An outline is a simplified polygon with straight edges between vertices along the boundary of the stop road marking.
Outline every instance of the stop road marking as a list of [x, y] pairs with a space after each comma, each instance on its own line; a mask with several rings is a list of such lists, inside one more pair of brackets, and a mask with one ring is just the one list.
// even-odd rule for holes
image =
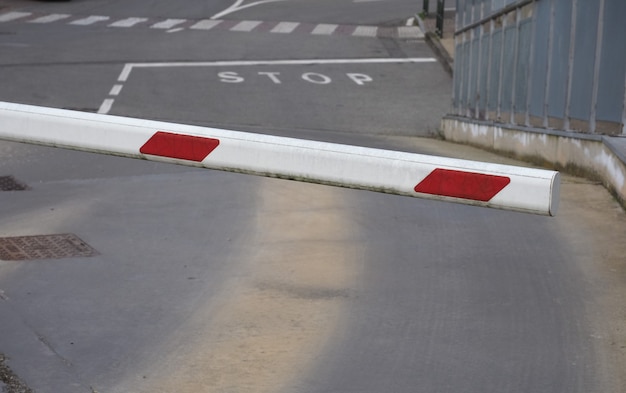
[[[314, 72], [306, 72], [301, 75], [300, 79], [309, 83], [321, 85], [329, 84], [333, 82], [332, 76]], [[250, 76], [243, 77], [240, 73], [232, 71], [224, 71], [217, 74], [221, 83], [243, 83], [246, 81], [246, 77], [250, 78]], [[372, 77], [366, 74], [358, 73], [345, 73], [343, 79], [349, 80], [358, 85], [363, 85], [373, 81]], [[263, 71], [252, 75], [258, 78], [263, 78], [269, 80], [275, 84], [283, 84], [283, 79], [280, 72], [270, 71]]]
[[[181, 62], [129, 63], [125, 64], [115, 84], [110, 91], [109, 95], [102, 103], [98, 111], [101, 114], [108, 114], [117, 98], [123, 89], [133, 70], [155, 68], [190, 68], [217, 67], [221, 68], [271, 66], [297, 66], [330, 65], [379, 64], [433, 63], [438, 61], [434, 58], [362, 58], [360, 59], [311, 59], [277, 60], [226, 61], [192, 62]], [[314, 72], [305, 72], [297, 79], [310, 84], [326, 85], [330, 84], [335, 80], [343, 80], [361, 86], [373, 82], [373, 78], [367, 74], [357, 73], [346, 73], [339, 77], [335, 75], [331, 76]], [[219, 81], [233, 84], [245, 82], [250, 75], [243, 76], [239, 73], [234, 71], [224, 71], [217, 74]], [[294, 78], [281, 77], [281, 73], [274, 71], [263, 71], [252, 75], [257, 78], [264, 78], [274, 84], [280, 84], [284, 81], [294, 80]]]

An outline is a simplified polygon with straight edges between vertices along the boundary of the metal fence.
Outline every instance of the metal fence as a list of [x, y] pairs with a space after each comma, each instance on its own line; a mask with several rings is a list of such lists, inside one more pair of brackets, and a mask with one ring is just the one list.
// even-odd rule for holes
[[523, 126], [612, 135], [626, 135], [626, 24], [622, 22], [626, 15], [626, 0], [456, 0], [457, 14], [456, 18], [453, 111], [457, 116]]

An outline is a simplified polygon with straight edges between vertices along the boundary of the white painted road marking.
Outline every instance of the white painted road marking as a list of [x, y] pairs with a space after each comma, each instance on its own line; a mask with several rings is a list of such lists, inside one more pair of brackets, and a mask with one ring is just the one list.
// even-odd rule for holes
[[255, 28], [263, 22], [260, 21], [242, 21], [237, 24], [230, 29], [232, 31], [249, 32], [253, 30]]
[[222, 20], [202, 20], [189, 27], [191, 28], [189, 29], [205, 30], [209, 30], [217, 26], [223, 22]]
[[[333, 79], [329, 76], [321, 73], [308, 72], [301, 75], [301, 79], [310, 83], [324, 85], [332, 83]], [[245, 82], [246, 78], [237, 72], [231, 71], [218, 72], [219, 81], [223, 83], [229, 83], [236, 84]], [[358, 73], [345, 73], [346, 77], [356, 84], [361, 86], [368, 82], [373, 82], [373, 78], [369, 75]], [[275, 84], [282, 84], [281, 73], [276, 71], [264, 71], [254, 74], [268, 79]]]
[[314, 29], [311, 33], [311, 34], [316, 35], [331, 35], [337, 29], [338, 25], [334, 24], [318, 24]]
[[235, 3], [223, 11], [222, 11], [217, 14], [213, 15], [210, 19], [218, 19], [230, 14], [234, 13], [240, 10], [260, 5], [275, 2], [284, 1], [286, 0], [261, 0], [251, 3], [243, 5], [244, 0], [236, 0]]
[[29, 23], [50, 23], [58, 21], [69, 18], [72, 15], [66, 14], [51, 14], [49, 15], [43, 16], [29, 21]]
[[280, 22], [270, 31], [273, 33], [290, 33], [294, 31], [300, 24], [301, 23], [295, 22]]
[[298, 29], [304, 23], [285, 21], [281, 22], [244, 20], [240, 21], [227, 21], [216, 19], [204, 19], [200, 20], [186, 19], [176, 19], [154, 20], [144, 17], [128, 17], [115, 20], [108, 16], [93, 15], [89, 16], [81, 16], [66, 14], [51, 14], [45, 15], [14, 11], [4, 13], [0, 12], [0, 22], [32, 23], [43, 24], [68, 20], [67, 24], [77, 26], [89, 26], [99, 22], [108, 21], [107, 27], [116, 28], [130, 28], [141, 25], [170, 33], [183, 31], [188, 29], [206, 31], [214, 29], [223, 31], [244, 32], [253, 32], [257, 31], [265, 33], [284, 34], [296, 33], [323, 36], [330, 36], [335, 34], [348, 36], [373, 38], [380, 37], [388, 37], [404, 39], [423, 39], [424, 35], [418, 26], [399, 26], [387, 28], [380, 28], [376, 26], [359, 25], [317, 24], [306, 24], [308, 28]]
[[[101, 114], [108, 114], [114, 103], [114, 97], [118, 96], [125, 82], [129, 79], [131, 73], [134, 68], [168, 68], [191, 67], [231, 67], [276, 65], [274, 66], [309, 65], [352, 64], [430, 63], [438, 61], [434, 58], [365, 58], [361, 59], [313, 59], [279, 60], [241, 61], [190, 62], [152, 63], [126, 63], [119, 76], [117, 83], [111, 90], [108, 98], [104, 100], [98, 111]], [[236, 72], [230, 71], [224, 71], [217, 74], [221, 82], [228, 83], [241, 83], [246, 80]], [[330, 78], [323, 74], [307, 73], [302, 76], [303, 80], [311, 83], [324, 84], [330, 83]], [[347, 77], [359, 86], [374, 80], [369, 75], [357, 73], [346, 73]], [[282, 83], [279, 77], [280, 72], [264, 71], [257, 74], [270, 79], [273, 83], [278, 84]]]
[[135, 17], [131, 17], [129, 18], [123, 19], [113, 23], [108, 26], [115, 27], [132, 27], [140, 23], [142, 23], [148, 20], [148, 18]]
[[10, 12], [0, 15], [0, 22], [6, 22], [15, 20], [27, 17], [28, 16], [32, 15], [32, 13], [28, 12]]
[[71, 25], [76, 25], [85, 26], [94, 24], [103, 21], [109, 20], [111, 18], [107, 16], [97, 16], [93, 15], [95, 16], [91, 16], [83, 18], [70, 22]]
[[117, 85], [114, 85], [109, 94], [109, 95], [114, 96], [118, 96], [120, 93], [123, 87], [123, 85], [119, 84], [115, 84]]
[[166, 20], [156, 23], [150, 26], [150, 28], [157, 29], [161, 29], [168, 30], [173, 28], [174, 27], [187, 21], [186, 19], [166, 19]]

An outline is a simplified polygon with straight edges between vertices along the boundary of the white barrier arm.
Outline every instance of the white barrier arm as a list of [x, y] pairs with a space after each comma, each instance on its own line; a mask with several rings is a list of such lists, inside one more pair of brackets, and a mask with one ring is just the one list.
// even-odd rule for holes
[[395, 194], [546, 215], [555, 215], [558, 209], [559, 189], [559, 172], [502, 165], [313, 141], [138, 119], [0, 102], [0, 139], [144, 159], [170, 162], [185, 165], [362, 189]]

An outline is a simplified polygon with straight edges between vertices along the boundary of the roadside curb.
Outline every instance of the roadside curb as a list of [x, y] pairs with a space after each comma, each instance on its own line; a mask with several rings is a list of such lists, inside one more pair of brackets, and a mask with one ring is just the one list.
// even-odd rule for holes
[[425, 35], [425, 41], [431, 48], [442, 65], [445, 71], [451, 76], [453, 76], [454, 61], [445, 48], [444, 48], [436, 34], [428, 31]]
[[626, 138], [601, 135], [583, 134], [558, 130], [548, 130], [468, 119], [460, 116], [447, 115], [442, 118], [441, 129], [443, 138], [448, 141], [475, 146], [499, 154], [509, 156], [542, 166], [551, 168], [599, 182], [614, 196], [624, 209], [626, 208]]
[[427, 28], [426, 24], [422, 18], [419, 14], [415, 14], [414, 18], [416, 22], [424, 33], [425, 41], [433, 51], [435, 55], [442, 65], [445, 71], [451, 76], [453, 76], [454, 64], [454, 60], [442, 44], [438, 36]]

